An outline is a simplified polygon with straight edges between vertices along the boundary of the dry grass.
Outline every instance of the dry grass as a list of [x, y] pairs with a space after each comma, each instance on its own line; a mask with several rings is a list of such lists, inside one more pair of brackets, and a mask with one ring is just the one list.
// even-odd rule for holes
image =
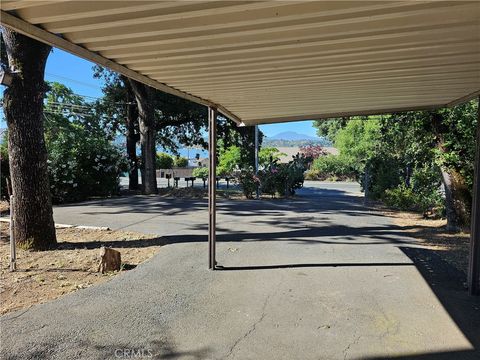
[[387, 215], [393, 217], [396, 225], [402, 227], [405, 232], [412, 237], [422, 240], [425, 247], [437, 253], [440, 257], [460, 270], [466, 273], [468, 267], [469, 245], [470, 238], [468, 233], [463, 232], [453, 233], [446, 230], [446, 219], [437, 219], [433, 220], [423, 218], [420, 214], [405, 212], [388, 212]]
[[103, 275], [97, 272], [99, 260], [99, 247], [104, 246], [109, 246], [121, 252], [123, 268], [131, 268], [153, 256], [159, 249], [161, 245], [161, 240], [152, 235], [121, 231], [115, 231], [87, 230], [71, 228], [65, 229], [57, 229], [58, 248], [54, 250], [35, 252], [17, 249], [17, 272], [9, 272], [9, 247], [8, 224], [1, 223], [0, 257], [1, 265], [0, 295], [1, 299], [0, 312], [2, 314], [15, 310], [25, 308], [57, 298], [65, 294], [97, 284], [108, 280], [117, 273]]

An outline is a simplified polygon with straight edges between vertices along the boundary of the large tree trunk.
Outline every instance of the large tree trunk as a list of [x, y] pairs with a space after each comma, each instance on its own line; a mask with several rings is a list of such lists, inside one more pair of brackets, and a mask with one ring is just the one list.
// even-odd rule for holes
[[154, 114], [154, 110], [152, 102], [153, 97], [152, 94], [153, 89], [134, 80], [129, 79], [130, 84], [134, 93], [138, 108], [138, 117], [140, 133], [140, 140], [142, 155], [142, 161], [143, 171], [142, 176], [143, 194], [156, 194], [158, 191], [156, 177], [156, 130]]
[[441, 169], [442, 182], [444, 187], [445, 193], [445, 203], [447, 223], [447, 230], [454, 231], [458, 229], [458, 218], [455, 209], [454, 205], [454, 201], [452, 191], [452, 177], [445, 169]]
[[43, 115], [43, 100], [46, 87], [44, 81], [44, 71], [47, 58], [51, 50], [51, 47], [6, 28], [2, 28], [3, 36], [5, 41], [10, 69], [19, 72], [4, 93], [4, 110], [8, 127], [9, 164], [13, 193], [15, 198], [13, 211], [15, 218], [14, 233], [16, 241], [21, 247], [39, 250], [49, 249], [56, 245], [56, 237], [54, 224], [47, 166], [47, 152], [44, 138]]
[[[452, 169], [441, 166], [442, 182], [444, 186], [446, 199], [445, 203], [446, 207], [447, 227], [448, 230], [455, 231], [461, 229], [468, 229], [470, 222], [471, 195], [463, 177], [459, 172]], [[443, 123], [443, 117], [439, 114], [434, 114], [432, 117], [432, 123], [436, 138], [437, 138], [437, 147], [442, 153], [446, 153], [447, 151], [443, 134], [447, 130]]]
[[136, 124], [138, 120], [138, 114], [136, 110], [136, 106], [129, 103], [133, 100], [129, 95], [127, 101], [128, 104], [126, 122], [126, 139], [127, 155], [129, 162], [129, 190], [136, 190], [139, 188], [138, 177], [138, 160], [136, 150], [136, 146], [139, 139], [139, 135], [136, 131]]

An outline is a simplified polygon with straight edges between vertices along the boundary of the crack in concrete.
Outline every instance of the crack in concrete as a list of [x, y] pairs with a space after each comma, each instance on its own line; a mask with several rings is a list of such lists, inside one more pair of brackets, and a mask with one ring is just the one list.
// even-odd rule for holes
[[356, 338], [354, 334], [354, 340], [348, 344], [346, 348], [343, 350], [344, 360], [346, 360], [351, 346], [354, 345], [356, 345], [359, 341], [361, 337], [362, 336], [356, 336]]
[[31, 307], [24, 310], [20, 313], [18, 315], [3, 319], [3, 321], [9, 321], [17, 319], [22, 316], [26, 313], [31, 309], [31, 308]]
[[261, 323], [264, 319], [266, 315], [265, 311], [269, 301], [271, 295], [268, 295], [262, 307], [262, 312], [260, 318], [252, 324], [252, 325], [246, 333], [235, 341], [233, 345], [230, 347], [229, 351], [225, 357], [225, 359], [231, 356], [233, 352], [238, 345], [238, 344], [244, 340], [251, 334], [256, 330], [257, 325]]

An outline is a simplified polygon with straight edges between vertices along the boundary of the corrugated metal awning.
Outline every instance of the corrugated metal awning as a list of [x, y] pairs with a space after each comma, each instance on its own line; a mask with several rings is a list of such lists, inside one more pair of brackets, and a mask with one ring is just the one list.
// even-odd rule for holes
[[2, 0], [1, 4], [3, 24], [31, 36], [113, 69], [155, 87], [206, 105], [217, 105], [224, 114], [247, 125], [399, 110], [432, 108], [450, 104], [478, 95], [480, 88], [480, 1], [317, 1], [311, 2], [193, 1], [52, 1]]

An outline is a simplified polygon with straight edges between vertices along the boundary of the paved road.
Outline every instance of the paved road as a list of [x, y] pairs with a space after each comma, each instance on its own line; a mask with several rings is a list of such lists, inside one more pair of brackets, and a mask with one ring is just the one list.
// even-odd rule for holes
[[381, 359], [396, 357], [404, 359], [477, 359], [480, 342], [479, 300], [467, 296], [458, 284], [462, 274], [458, 274], [407, 237], [382, 214], [363, 207], [358, 187], [353, 184], [323, 184], [307, 183], [297, 199], [285, 201], [220, 201], [218, 259], [221, 270], [207, 271], [206, 217], [206, 201], [169, 199], [142, 196], [100, 201], [56, 208], [55, 217], [58, 222], [108, 226], [116, 228], [159, 233], [169, 243], [152, 259], [133, 270], [117, 276], [107, 283], [79, 291], [52, 302], [4, 316], [0, 319], [2, 348], [1, 357], [8, 359], [129, 359], [133, 358], [190, 359]]

